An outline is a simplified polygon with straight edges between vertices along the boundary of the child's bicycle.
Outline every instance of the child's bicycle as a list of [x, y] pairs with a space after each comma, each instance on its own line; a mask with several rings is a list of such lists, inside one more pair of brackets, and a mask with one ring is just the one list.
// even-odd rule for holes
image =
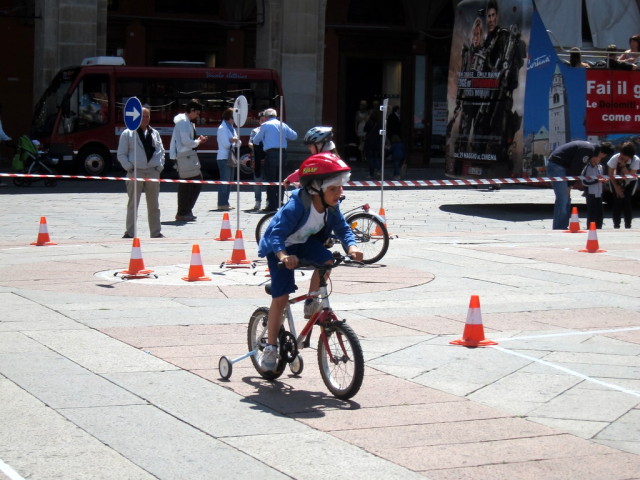
[[[37, 147], [27, 135], [23, 135], [18, 139], [16, 151], [12, 161], [12, 168], [18, 172], [27, 174], [40, 175], [56, 175], [59, 173], [52, 167], [58, 160], [49, 158], [46, 154], [39, 152]], [[13, 177], [13, 183], [17, 186], [27, 186], [40, 180], [40, 178], [18, 177]], [[57, 183], [56, 178], [45, 178], [43, 183], [47, 187], [54, 187]]]
[[[389, 235], [383, 219], [377, 215], [370, 212], [370, 207], [367, 203], [346, 211], [343, 214], [355, 237], [358, 248], [363, 254], [363, 263], [368, 264], [372, 264], [381, 260], [387, 252], [389, 245]], [[277, 212], [270, 212], [262, 216], [258, 222], [255, 231], [256, 242], [259, 242], [273, 216]], [[340, 239], [333, 234], [328, 241], [326, 246], [329, 248], [336, 244], [341, 244]], [[345, 252], [348, 252], [348, 246], [342, 245]], [[340, 201], [344, 200], [345, 196], [341, 196]]]
[[[267, 342], [267, 322], [269, 309], [265, 307], [258, 308], [252, 315], [249, 321], [247, 337], [249, 352], [235, 359], [224, 356], [219, 360], [219, 374], [225, 381], [231, 377], [233, 364], [249, 357], [258, 373], [267, 380], [274, 380], [281, 376], [287, 364], [293, 374], [297, 376], [301, 374], [304, 364], [299, 351], [310, 346], [311, 335], [314, 325], [320, 326], [317, 350], [317, 358], [321, 376], [325, 384], [334, 396], [341, 399], [350, 399], [360, 390], [364, 374], [364, 357], [358, 337], [345, 320], [339, 320], [331, 308], [325, 275], [330, 270], [342, 264], [362, 264], [334, 251], [333, 263], [320, 265], [301, 262], [298, 267], [313, 267], [319, 270], [320, 286], [318, 291], [290, 299], [282, 318], [287, 320], [288, 330], [281, 324], [278, 342], [278, 363], [275, 371], [263, 371], [260, 366], [260, 359]], [[321, 300], [322, 309], [315, 313], [306, 323], [299, 335], [296, 332], [291, 306], [308, 298], [316, 298]], [[264, 289], [270, 294], [270, 283]]]

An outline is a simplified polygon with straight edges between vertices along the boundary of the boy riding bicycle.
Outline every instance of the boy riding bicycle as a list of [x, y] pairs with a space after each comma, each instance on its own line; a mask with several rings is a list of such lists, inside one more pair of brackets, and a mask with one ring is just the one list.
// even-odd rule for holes
[[[362, 261], [362, 254], [357, 247], [355, 238], [339, 209], [339, 203], [343, 185], [349, 181], [351, 168], [336, 155], [329, 153], [318, 153], [310, 157], [301, 164], [299, 171], [301, 188], [293, 192], [288, 202], [276, 213], [259, 243], [258, 256], [267, 258], [271, 278], [272, 300], [268, 316], [268, 334], [267, 343], [260, 361], [262, 370], [276, 370], [278, 353], [277, 340], [283, 314], [289, 299], [289, 294], [297, 290], [294, 277], [294, 270], [302, 258], [317, 264], [331, 263], [333, 254], [323, 245], [333, 231], [348, 248], [349, 255], [356, 260]], [[315, 299], [308, 299], [305, 303], [304, 310], [305, 318], [310, 318], [320, 307], [320, 303]], [[310, 280], [309, 293], [317, 291], [319, 287], [319, 276], [316, 270]], [[277, 268], [280, 261], [286, 268]]]

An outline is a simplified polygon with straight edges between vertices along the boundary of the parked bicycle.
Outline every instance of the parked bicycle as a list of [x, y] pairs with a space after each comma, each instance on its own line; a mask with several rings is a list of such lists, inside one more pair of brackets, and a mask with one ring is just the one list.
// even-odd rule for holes
[[[299, 350], [310, 347], [312, 329], [316, 325], [320, 327], [317, 348], [317, 358], [321, 376], [325, 384], [335, 397], [346, 400], [356, 395], [362, 384], [364, 373], [364, 357], [358, 337], [345, 320], [339, 320], [330, 306], [329, 299], [330, 294], [325, 276], [328, 271], [340, 265], [351, 264], [362, 264], [338, 252], [334, 252], [333, 263], [321, 265], [301, 262], [298, 267], [311, 267], [319, 269], [320, 285], [317, 291], [290, 299], [284, 313], [278, 340], [278, 362], [275, 371], [263, 370], [260, 366], [260, 358], [267, 343], [267, 323], [269, 308], [259, 307], [252, 315], [249, 321], [247, 337], [249, 352], [233, 360], [223, 355], [219, 362], [219, 374], [224, 379], [229, 379], [232, 373], [232, 365], [249, 356], [259, 375], [268, 380], [274, 380], [281, 376], [288, 364], [292, 374], [299, 376], [305, 366]], [[298, 336], [296, 330], [291, 306], [309, 298], [320, 299], [322, 309], [316, 312], [306, 323]], [[266, 293], [270, 294], [270, 283], [265, 286]]]
[[[346, 211], [343, 214], [347, 223], [351, 228], [356, 240], [358, 248], [363, 254], [363, 263], [368, 264], [372, 264], [381, 260], [387, 252], [389, 245], [389, 235], [383, 219], [379, 216], [370, 212], [370, 206], [367, 204], [363, 204]], [[273, 216], [277, 212], [269, 212], [260, 218], [256, 226], [255, 233], [256, 242], [259, 242]], [[327, 246], [329, 248], [341, 242], [337, 236], [332, 235]], [[342, 246], [346, 254], [349, 248], [342, 244]], [[346, 197], [342, 196], [341, 202]]]

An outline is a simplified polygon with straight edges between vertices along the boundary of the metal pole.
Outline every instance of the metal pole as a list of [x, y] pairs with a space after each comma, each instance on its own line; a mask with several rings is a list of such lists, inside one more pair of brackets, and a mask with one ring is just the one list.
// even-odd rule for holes
[[276, 207], [278, 209], [282, 200], [282, 188], [283, 150], [283, 127], [282, 123], [283, 101], [283, 96], [280, 96], [280, 109], [279, 140], [279, 170], [278, 193], [278, 204]]
[[381, 138], [381, 205], [380, 209], [384, 208], [384, 176], [385, 154], [386, 132], [387, 114], [386, 114], [388, 106], [388, 97], [382, 102], [384, 103], [380, 107], [382, 114], [382, 130], [380, 130]]
[[[240, 218], [240, 158], [240, 141], [235, 143], [236, 149], [237, 166], [236, 164], [237, 171], [237, 191], [236, 222], [236, 231], [240, 230], [239, 226]], [[237, 134], [235, 131], [235, 126], [233, 131], [239, 140], [239, 127]]]
[[134, 137], [134, 170], [133, 191], [134, 201], [133, 205], [134, 211], [134, 228], [133, 237], [137, 239], [137, 183], [137, 167], [137, 160], [136, 156], [137, 148], [135, 148], [137, 132], [136, 130]]

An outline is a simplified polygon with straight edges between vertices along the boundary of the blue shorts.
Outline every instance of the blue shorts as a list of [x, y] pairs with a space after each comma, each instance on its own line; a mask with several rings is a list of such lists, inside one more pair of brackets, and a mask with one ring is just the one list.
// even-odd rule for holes
[[[271, 279], [271, 296], [275, 298], [293, 293], [297, 290], [294, 277], [294, 271], [286, 268], [278, 268], [278, 259], [274, 253], [268, 253], [267, 258]], [[330, 250], [326, 248], [320, 240], [315, 237], [311, 237], [303, 244], [297, 244], [287, 247], [286, 251], [288, 255], [296, 255], [300, 260], [304, 260], [318, 264], [323, 264], [332, 259], [332, 254]]]

